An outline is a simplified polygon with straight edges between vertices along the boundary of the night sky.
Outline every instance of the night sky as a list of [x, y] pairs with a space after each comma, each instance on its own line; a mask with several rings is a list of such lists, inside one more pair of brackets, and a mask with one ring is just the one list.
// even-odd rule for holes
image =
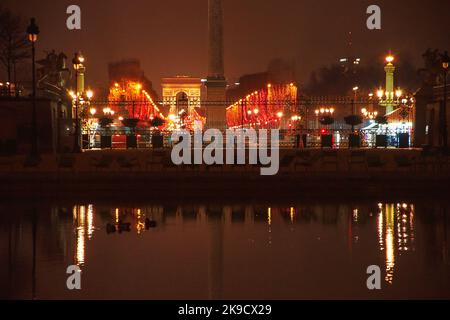
[[[266, 70], [268, 62], [275, 57], [295, 62], [299, 81], [307, 81], [311, 72], [322, 65], [331, 63], [347, 53], [346, 45], [349, 31], [353, 31], [354, 53], [364, 60], [379, 59], [381, 65], [384, 53], [390, 49], [395, 53], [406, 53], [413, 57], [416, 64], [421, 64], [420, 56], [427, 47], [448, 48], [450, 43], [450, 0], [413, 1], [409, 0], [343, 0], [339, 1], [321, 0], [224, 0], [225, 22], [225, 50], [226, 76], [231, 82], [243, 74]], [[79, 49], [87, 56], [88, 77], [87, 82], [93, 87], [106, 85], [107, 75], [107, 63], [124, 58], [139, 58], [145, 72], [159, 91], [160, 77], [182, 74], [203, 77], [207, 71], [207, 0], [126, 0], [68, 0], [2, 0], [3, 5], [26, 17], [35, 16], [41, 29], [41, 35], [38, 45], [39, 52], [52, 49], [63, 51], [70, 57]], [[66, 27], [66, 7], [72, 4], [80, 5], [82, 10], [82, 31], [69, 31]], [[382, 31], [371, 31], [366, 28], [366, 8], [372, 4], [378, 4], [382, 10]]]

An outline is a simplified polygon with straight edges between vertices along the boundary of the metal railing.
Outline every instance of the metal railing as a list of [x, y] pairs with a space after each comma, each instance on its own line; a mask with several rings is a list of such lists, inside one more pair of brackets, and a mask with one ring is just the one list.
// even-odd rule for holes
[[[129, 129], [125, 128], [111, 128], [107, 129], [87, 130], [82, 131], [83, 149], [119, 149], [136, 148], [140, 149], [155, 148], [172, 148], [177, 141], [172, 141], [172, 131], [161, 131], [144, 128]], [[279, 130], [280, 134], [279, 145], [281, 149], [298, 148], [317, 148], [326, 147], [340, 149], [345, 148], [349, 148], [349, 137], [352, 132], [350, 129], [294, 129], [290, 130]], [[360, 141], [360, 148], [372, 148], [377, 147], [376, 142], [377, 130], [370, 130], [358, 130]], [[386, 147], [409, 147], [413, 145], [413, 133], [408, 133], [408, 137], [402, 137], [408, 139], [407, 145], [400, 145], [400, 137], [398, 133], [390, 131], [386, 133]], [[331, 144], [324, 144], [324, 136], [331, 136]], [[191, 141], [194, 141], [194, 132], [191, 132]], [[102, 143], [102, 139], [107, 141], [106, 145]], [[222, 132], [224, 138], [226, 133]], [[208, 144], [204, 142], [204, 146]], [[268, 144], [270, 147], [270, 140]]]

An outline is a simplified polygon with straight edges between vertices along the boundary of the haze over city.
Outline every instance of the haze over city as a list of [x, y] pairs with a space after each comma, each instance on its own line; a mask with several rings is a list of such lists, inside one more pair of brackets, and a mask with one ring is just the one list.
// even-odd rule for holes
[[[322, 66], [336, 62], [340, 57], [348, 54], [348, 32], [352, 32], [353, 54], [361, 57], [364, 63], [371, 59], [382, 63], [387, 50], [410, 57], [419, 69], [422, 63], [421, 54], [428, 48], [444, 48], [450, 41], [448, 14], [450, 2], [443, 0], [432, 1], [408, 0], [391, 1], [385, 0], [373, 1], [347, 0], [343, 1], [313, 0], [292, 1], [288, 0], [225, 0], [224, 5], [224, 20], [225, 32], [224, 39], [226, 76], [231, 82], [244, 74], [265, 71], [269, 62], [276, 57], [295, 63], [299, 83], [307, 82], [312, 71]], [[207, 0], [186, 1], [182, 0], [161, 1], [135, 0], [128, 3], [119, 0], [77, 1], [28, 0], [25, 6], [14, 0], [4, 0], [1, 4], [26, 17], [34, 15], [39, 23], [42, 35], [37, 52], [53, 49], [64, 52], [69, 56], [80, 49], [87, 58], [89, 82], [94, 86], [107, 86], [107, 62], [130, 58], [139, 59], [146, 74], [152, 81], [156, 89], [160, 91], [160, 79], [165, 76], [184, 75], [204, 77], [207, 73]], [[66, 27], [66, 8], [72, 4], [78, 4], [82, 11], [82, 31], [69, 31]], [[379, 5], [382, 11], [382, 29], [373, 31], [366, 29], [366, 8], [373, 3]]]

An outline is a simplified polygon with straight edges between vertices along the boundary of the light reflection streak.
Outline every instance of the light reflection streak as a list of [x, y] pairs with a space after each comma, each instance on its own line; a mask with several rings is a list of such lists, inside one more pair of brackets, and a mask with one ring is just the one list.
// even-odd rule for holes
[[292, 225], [294, 222], [294, 218], [295, 212], [294, 214], [294, 209], [292, 206], [290, 209], [290, 218]]
[[395, 218], [394, 213], [394, 209], [393, 205], [386, 205], [386, 233], [385, 237], [386, 257], [386, 274], [385, 278], [386, 282], [392, 284], [394, 276], [395, 258], [395, 249], [394, 226], [394, 220]]
[[358, 209], [354, 209], [353, 212], [353, 222], [357, 223], [358, 221], [359, 215], [359, 211]]
[[74, 211], [76, 215], [76, 248], [75, 263], [79, 266], [84, 265], [85, 261], [85, 217], [86, 211], [84, 206], [75, 206]]
[[145, 223], [141, 220], [142, 216], [141, 213], [141, 209], [137, 209], [137, 215], [136, 213], [137, 219], [136, 226], [137, 234], [141, 234], [145, 229]]
[[93, 235], [94, 231], [93, 216], [93, 206], [91, 203], [89, 206], [88, 204], [87, 217], [87, 227], [88, 227], [87, 231], [88, 235], [88, 239], [91, 239]]
[[395, 267], [399, 255], [414, 249], [414, 206], [403, 203], [394, 205], [392, 204], [378, 205], [379, 209], [377, 221], [377, 228], [379, 248], [380, 251], [385, 251], [385, 270], [386, 274], [385, 279], [386, 283], [393, 284]]
[[384, 250], [384, 246], [383, 223], [383, 212], [382, 208], [381, 208], [378, 214], [378, 233], [379, 241], [380, 251], [383, 251]]
[[75, 263], [79, 266], [84, 266], [86, 259], [86, 248], [87, 242], [86, 238], [90, 240], [93, 236], [95, 228], [94, 225], [94, 209], [92, 204], [86, 206], [82, 205], [78, 205], [73, 207], [73, 212], [74, 222], [76, 233], [76, 242], [75, 259]]

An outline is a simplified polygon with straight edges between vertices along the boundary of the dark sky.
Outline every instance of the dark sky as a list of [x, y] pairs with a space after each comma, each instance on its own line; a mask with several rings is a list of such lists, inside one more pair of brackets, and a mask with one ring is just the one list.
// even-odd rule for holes
[[[346, 53], [347, 32], [353, 31], [354, 52], [364, 60], [379, 59], [381, 65], [383, 54], [390, 49], [395, 53], [409, 53], [419, 65], [421, 53], [428, 47], [450, 48], [450, 0], [338, 0], [224, 0], [225, 22], [225, 52], [226, 76], [233, 82], [239, 75], [265, 70], [269, 61], [277, 57], [295, 61], [299, 80], [308, 80], [311, 71], [322, 65], [331, 63]], [[35, 16], [41, 29], [39, 51], [52, 49], [61, 50], [71, 57], [75, 51], [81, 50], [88, 59], [88, 83], [94, 86], [107, 84], [107, 62], [127, 58], [139, 58], [145, 72], [159, 90], [160, 77], [182, 74], [204, 77], [207, 71], [207, 0], [26, 0], [1, 0], [3, 4], [26, 17]], [[82, 10], [82, 31], [69, 31], [65, 26], [67, 5], [78, 4]], [[366, 28], [366, 8], [372, 4], [378, 4], [382, 10], [382, 31], [371, 31]]]

